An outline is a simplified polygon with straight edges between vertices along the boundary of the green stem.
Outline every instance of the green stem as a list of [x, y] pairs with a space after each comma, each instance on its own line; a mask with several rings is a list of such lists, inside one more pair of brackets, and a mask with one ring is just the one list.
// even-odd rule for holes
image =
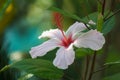
[[0, 71], [0, 73], [4, 71], [5, 71], [11, 67], [11, 65], [7, 65], [3, 67]]
[[87, 78], [88, 71], [90, 58], [87, 54], [86, 59], [86, 67], [85, 69], [84, 80], [88, 79]]
[[15, 64], [16, 62], [13, 63], [5, 66], [1, 69], [0, 68], [0, 73], [7, 70]]
[[93, 75], [94, 67], [95, 67], [96, 55], [97, 51], [95, 51], [93, 57], [91, 65], [90, 72], [88, 79], [89, 80], [91, 80]]

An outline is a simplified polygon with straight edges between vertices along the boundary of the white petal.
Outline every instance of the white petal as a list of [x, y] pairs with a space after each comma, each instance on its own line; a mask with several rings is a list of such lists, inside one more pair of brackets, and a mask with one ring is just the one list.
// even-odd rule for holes
[[75, 46], [81, 48], [79, 47], [89, 48], [93, 50], [98, 50], [102, 48], [104, 43], [105, 43], [105, 39], [102, 33], [101, 33], [96, 30], [91, 30], [86, 33], [83, 33], [79, 38], [75, 40], [74, 44]]
[[58, 50], [56, 54], [56, 58], [54, 59], [53, 64], [57, 67], [61, 69], [67, 69], [69, 65], [71, 65], [73, 62], [75, 57], [75, 53], [72, 46], [70, 46], [70, 47], [66, 49], [67, 48], [62, 47]]
[[31, 54], [32, 58], [36, 58], [38, 56], [44, 56], [47, 52], [56, 48], [57, 47], [58, 47], [59, 42], [56, 40], [51, 39], [38, 46], [34, 47], [30, 50], [30, 56]]
[[44, 31], [39, 37], [39, 39], [42, 38], [46, 37], [51, 38], [61, 39], [63, 37], [62, 32], [58, 29], [51, 29], [47, 31]]
[[69, 35], [77, 33], [82, 31], [86, 29], [86, 27], [83, 23], [75, 22], [74, 24], [70, 26], [68, 30], [66, 32], [67, 35]]

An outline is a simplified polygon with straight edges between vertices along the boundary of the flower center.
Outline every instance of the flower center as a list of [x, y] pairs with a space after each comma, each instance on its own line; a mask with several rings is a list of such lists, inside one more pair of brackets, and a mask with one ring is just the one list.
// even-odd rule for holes
[[68, 48], [70, 44], [74, 42], [74, 39], [73, 41], [72, 36], [67, 37], [69, 38], [65, 37], [63, 38], [62, 41], [61, 45], [65, 47], [66, 48]]

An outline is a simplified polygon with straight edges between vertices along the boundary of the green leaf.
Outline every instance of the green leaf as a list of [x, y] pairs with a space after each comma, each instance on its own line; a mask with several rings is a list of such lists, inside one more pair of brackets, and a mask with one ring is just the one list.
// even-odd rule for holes
[[72, 14], [69, 12], [67, 12], [58, 8], [54, 7], [51, 7], [50, 10], [58, 12], [65, 16], [66, 16], [79, 21], [84, 23], [88, 23], [86, 22], [78, 16], [74, 14]]
[[78, 49], [74, 52], [76, 52], [76, 57], [81, 58], [79, 57], [83, 57], [87, 55], [90, 55], [94, 52], [90, 49], [89, 49], [82, 48]]
[[109, 54], [106, 59], [105, 63], [107, 63], [116, 62], [120, 60], [120, 56], [118, 48], [117, 50], [116, 47], [112, 46], [110, 46], [109, 49], [108, 54], [109, 52]]
[[[85, 20], [88, 24], [89, 20], [95, 21], [93, 22], [97, 23], [98, 12], [93, 12], [95, 13], [92, 13], [82, 19]], [[89, 18], [89, 19], [88, 20], [88, 18]]]
[[26, 60], [22, 60], [13, 64], [12, 66], [11, 64], [11, 67], [19, 69], [27, 72], [28, 73], [35, 74], [33, 75], [37, 76], [41, 78], [48, 79], [58, 79], [62, 77], [63, 75], [63, 74], [62, 70], [58, 69], [52, 65], [52, 62], [46, 60], [40, 59], [24, 59]]
[[[99, 12], [96, 12], [92, 13], [82, 19], [88, 23], [89, 21], [90, 20], [91, 20], [96, 23], [97, 23], [98, 13]], [[92, 25], [90, 26], [92, 29], [96, 29], [96, 25]], [[90, 25], [90, 24], [89, 23], [89, 25]]]
[[104, 65], [109, 65], [120, 64], [120, 60], [118, 60], [118, 61], [105, 63]]
[[106, 69], [104, 75], [105, 77], [114, 75], [115, 74], [120, 73], [120, 68], [119, 70], [120, 66], [120, 62], [119, 49], [118, 51], [115, 47], [114, 49], [114, 46], [110, 46], [109, 51], [108, 50], [109, 55], [107, 56], [106, 61], [104, 65], [110, 67]]
[[102, 32], [103, 33], [106, 35], [108, 33], [114, 28], [115, 24], [115, 17], [113, 15], [113, 17], [106, 21], [105, 22], [103, 25]]
[[102, 79], [105, 80], [120, 80], [120, 73], [118, 73], [111, 76], [108, 76]]
[[26, 74], [21, 76], [16, 80], [30, 80], [33, 76], [33, 74]]
[[[115, 17], [110, 18], [109, 20], [105, 21], [102, 27], [102, 33], [105, 35], [111, 31], [114, 27], [115, 23]], [[89, 19], [91, 20], [95, 22], [96, 23], [97, 23], [98, 13], [99, 12], [95, 12], [90, 14], [89, 13], [88, 17], [87, 16], [82, 19], [87, 22], [90, 20]], [[92, 28], [95, 29], [96, 29], [96, 24], [94, 27], [92, 24]], [[111, 12], [110, 14], [112, 14]], [[88, 18], [89, 16], [89, 18], [88, 20]], [[102, 17], [101, 16], [101, 18], [102, 18]]]
[[111, 64], [106, 64], [104, 65], [109, 67], [107, 68], [106, 69], [104, 75], [105, 77], [114, 75], [115, 74], [120, 73], [120, 68], [119, 70], [120, 66], [120, 63], [109, 63]]
[[[76, 57], [79, 58], [89, 55], [95, 54], [94, 53], [94, 51], [88, 48], [80, 48], [75, 50], [76, 54]], [[102, 48], [101, 50], [97, 51], [97, 55], [98, 54], [104, 53], [103, 52]]]

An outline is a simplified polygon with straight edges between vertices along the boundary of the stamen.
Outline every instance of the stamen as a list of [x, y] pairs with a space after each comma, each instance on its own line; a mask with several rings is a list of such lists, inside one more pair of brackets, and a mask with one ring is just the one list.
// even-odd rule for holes
[[53, 13], [55, 25], [57, 25], [57, 27], [61, 30], [63, 30], [63, 25], [62, 24], [63, 18], [61, 14], [57, 12], [55, 12]]
[[66, 41], [67, 41], [67, 37], [65, 35], [63, 31], [63, 25], [62, 24], [63, 18], [61, 14], [57, 12], [55, 12], [53, 13], [55, 25], [57, 25], [57, 27], [61, 30], [62, 34]]

